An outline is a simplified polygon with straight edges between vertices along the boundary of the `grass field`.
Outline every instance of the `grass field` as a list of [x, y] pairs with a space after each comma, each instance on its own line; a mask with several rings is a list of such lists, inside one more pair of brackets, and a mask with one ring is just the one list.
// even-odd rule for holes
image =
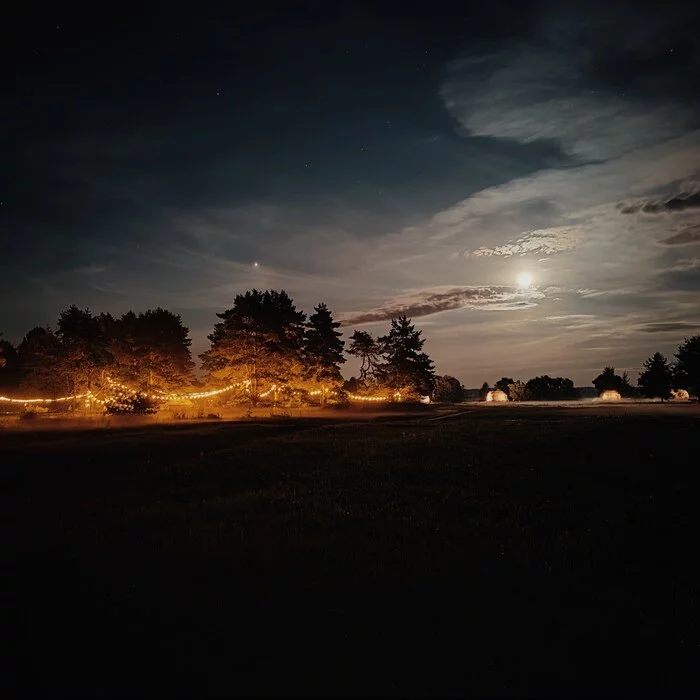
[[0, 434], [5, 626], [4, 685], [13, 695], [24, 693], [344, 694], [486, 694], [490, 695], [664, 693], [697, 688], [700, 649], [698, 581], [698, 458], [700, 414], [697, 406], [616, 406], [578, 408], [467, 406], [453, 412], [432, 410], [370, 418], [191, 423], [82, 430], [4, 430]]

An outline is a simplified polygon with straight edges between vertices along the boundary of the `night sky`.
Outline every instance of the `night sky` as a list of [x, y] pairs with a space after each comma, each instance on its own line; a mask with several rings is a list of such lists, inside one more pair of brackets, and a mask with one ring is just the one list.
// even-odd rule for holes
[[[0, 201], [2, 296], [0, 331], [16, 343], [30, 327], [52, 323], [70, 303], [116, 314], [161, 306], [180, 314], [191, 330], [195, 355], [207, 347], [206, 335], [236, 294], [251, 288], [285, 289], [305, 311], [324, 300], [349, 327], [385, 333], [391, 316], [406, 312], [422, 328], [439, 374], [453, 374], [470, 387], [505, 376], [564, 375], [586, 385], [608, 363], [633, 374], [656, 349], [670, 355], [683, 338], [700, 332], [700, 12], [689, 3], [491, 2], [482, 3], [287, 2], [93, 4], [92, 9], [21, 4], [3, 19], [2, 159]], [[529, 288], [515, 282], [523, 271], [533, 275]]]

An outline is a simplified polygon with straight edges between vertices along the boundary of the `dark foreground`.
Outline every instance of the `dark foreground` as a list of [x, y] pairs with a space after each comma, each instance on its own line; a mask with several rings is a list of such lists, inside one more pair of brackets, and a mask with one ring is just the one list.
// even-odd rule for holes
[[5, 626], [4, 689], [17, 693], [339, 694], [652, 694], [697, 690], [700, 649], [698, 589], [698, 456], [700, 420], [697, 410], [636, 413], [624, 410], [589, 411], [489, 407], [434, 421], [417, 415], [372, 422], [292, 421], [262, 424], [215, 424], [74, 432], [0, 432]]

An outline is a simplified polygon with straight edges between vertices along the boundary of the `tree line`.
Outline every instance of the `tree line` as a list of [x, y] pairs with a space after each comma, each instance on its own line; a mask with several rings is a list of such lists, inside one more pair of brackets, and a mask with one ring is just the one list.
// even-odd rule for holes
[[[672, 397], [674, 391], [685, 390], [696, 397], [700, 396], [700, 335], [684, 339], [674, 354], [676, 361], [670, 362], [662, 353], [657, 352], [644, 361], [643, 370], [638, 377], [637, 386], [632, 385], [627, 373], [617, 374], [614, 367], [608, 365], [591, 382], [600, 396], [604, 391], [617, 391], [622, 398], [646, 397], [666, 400]], [[479, 399], [484, 400], [490, 390], [500, 390], [512, 401], [545, 400], [568, 400], [581, 398], [571, 379], [542, 375], [525, 382], [502, 376], [492, 387], [485, 381], [478, 393]], [[435, 377], [435, 401], [454, 402], [464, 400], [467, 391], [456, 378], [447, 375]]]
[[[273, 402], [282, 393], [304, 399], [314, 396], [320, 403], [345, 395], [421, 397], [427, 395], [436, 401], [458, 402], [465, 399], [465, 389], [456, 377], [436, 376], [433, 362], [423, 349], [425, 340], [406, 315], [391, 320], [387, 334], [376, 336], [366, 331], [353, 331], [347, 346], [329, 308], [320, 302], [308, 317], [285, 291], [255, 289], [236, 295], [230, 308], [216, 315], [218, 319], [208, 337], [210, 347], [200, 355], [202, 378], [196, 378], [189, 331], [179, 315], [160, 308], [114, 316], [72, 306], [60, 313], [55, 327], [33, 327], [16, 347], [0, 337], [0, 393], [47, 398], [98, 392], [109, 393], [112, 381], [151, 396], [175, 392], [184, 393], [235, 386], [228, 399], [256, 402], [271, 395]], [[646, 360], [635, 388], [626, 373], [618, 375], [613, 367], [607, 367], [591, 382], [599, 393], [614, 389], [623, 397], [669, 398], [673, 389], [685, 389], [697, 396], [700, 392], [700, 335], [681, 342], [672, 363], [658, 352]], [[511, 401], [580, 399], [571, 379], [541, 375], [524, 382], [503, 376], [492, 387], [504, 392]], [[340, 373], [346, 354], [359, 360], [359, 376], [345, 380]], [[482, 400], [492, 388], [486, 381], [478, 392]]]
[[[208, 389], [235, 387], [229, 398], [256, 402], [264, 396], [274, 401], [282, 393], [303, 398], [313, 396], [323, 403], [348, 391], [369, 395], [390, 391], [408, 398], [432, 392], [434, 373], [433, 361], [422, 350], [425, 340], [406, 316], [393, 319], [388, 334], [375, 338], [367, 332], [355, 331], [346, 352], [338, 322], [324, 303], [319, 303], [310, 316], [296, 307], [291, 297], [284, 291], [254, 289], [235, 296], [232, 306], [215, 316], [219, 319], [208, 336], [210, 347], [200, 355], [202, 378], [196, 379], [189, 332], [179, 315], [161, 308], [138, 313], [130, 311], [118, 317], [72, 306], [60, 313], [56, 326], [31, 328], [17, 347], [0, 338], [0, 393], [50, 398], [102, 391], [105, 395], [119, 383], [150, 397], [176, 392], [190, 393]], [[341, 373], [345, 352], [361, 361], [360, 377], [345, 381]]]

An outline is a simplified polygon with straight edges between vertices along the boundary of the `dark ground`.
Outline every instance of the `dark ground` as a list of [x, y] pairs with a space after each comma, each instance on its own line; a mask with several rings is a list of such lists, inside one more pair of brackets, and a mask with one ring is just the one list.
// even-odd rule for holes
[[88, 431], [0, 431], [6, 647], [2, 685], [13, 695], [29, 693], [332, 694], [466, 694], [516, 695], [665, 694], [699, 689], [700, 648], [698, 582], [698, 458], [700, 414], [697, 410], [639, 410], [622, 406], [579, 409], [471, 407], [446, 419], [429, 412], [366, 422], [320, 420], [197, 424]]

